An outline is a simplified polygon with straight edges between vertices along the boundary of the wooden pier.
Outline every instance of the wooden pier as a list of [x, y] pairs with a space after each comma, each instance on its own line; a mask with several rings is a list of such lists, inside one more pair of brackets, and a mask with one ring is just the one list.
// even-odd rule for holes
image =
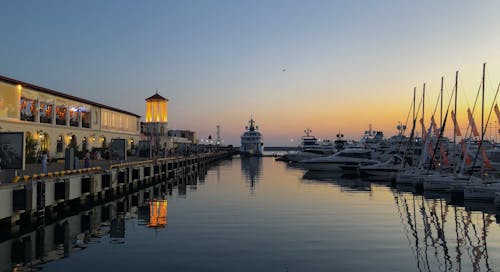
[[36, 223], [40, 218], [55, 218], [60, 213], [66, 212], [71, 209], [103, 203], [160, 183], [166, 183], [165, 186], [177, 185], [168, 183], [176, 182], [174, 178], [196, 174], [199, 168], [204, 168], [211, 163], [222, 159], [232, 157], [233, 153], [228, 151], [177, 157], [165, 158], [126, 163], [113, 164], [107, 170], [100, 167], [64, 171], [20, 177], [13, 183], [0, 186], [0, 230], [7, 230], [16, 233], [20, 225], [28, 225]]

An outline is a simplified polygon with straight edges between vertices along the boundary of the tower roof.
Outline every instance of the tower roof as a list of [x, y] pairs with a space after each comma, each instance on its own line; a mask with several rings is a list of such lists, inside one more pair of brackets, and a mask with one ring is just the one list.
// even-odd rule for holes
[[168, 99], [167, 99], [162, 96], [157, 93], [159, 92], [157, 92], [152, 96], [150, 97], [145, 99], [146, 101], [157, 100], [161, 100], [168, 101]]

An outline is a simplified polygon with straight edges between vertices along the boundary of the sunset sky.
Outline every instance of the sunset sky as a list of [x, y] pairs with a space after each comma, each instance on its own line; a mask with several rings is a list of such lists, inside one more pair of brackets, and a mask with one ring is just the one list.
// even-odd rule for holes
[[453, 88], [455, 71], [460, 70], [459, 93], [459, 121], [465, 130], [465, 106], [472, 106], [480, 82], [483, 62], [487, 62], [486, 95], [489, 106], [500, 79], [500, 15], [500, 1], [279, 1], [119, 1], [3, 1], [0, 13], [2, 40], [0, 44], [0, 75], [10, 77], [145, 115], [144, 99], [157, 90], [169, 100], [169, 127], [197, 131], [199, 139], [215, 135], [216, 125], [220, 125], [224, 143], [239, 145], [239, 138], [252, 113], [260, 128], [266, 145], [291, 145], [291, 139], [299, 139], [305, 128], [311, 128], [318, 138], [333, 138], [340, 131], [350, 139], [359, 139], [370, 123], [377, 130], [383, 130], [387, 137], [395, 134], [398, 121], [405, 122], [415, 86], [420, 100], [423, 82], [427, 83], [426, 115], [428, 120], [438, 98], [441, 76], [445, 77], [446, 102]]

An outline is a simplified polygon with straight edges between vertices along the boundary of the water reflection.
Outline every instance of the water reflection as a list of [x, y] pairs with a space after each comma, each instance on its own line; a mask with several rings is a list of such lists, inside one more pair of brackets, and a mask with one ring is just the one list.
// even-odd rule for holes
[[405, 234], [417, 264], [418, 271], [429, 271], [438, 269], [438, 271], [479, 271], [484, 270], [491, 271], [488, 253], [487, 240], [488, 228], [494, 220], [494, 215], [481, 212], [475, 212], [459, 207], [447, 205], [444, 199], [428, 199], [423, 196], [418, 196], [395, 192], [394, 197], [395, 202]]
[[307, 171], [302, 177], [302, 183], [330, 183], [340, 187], [342, 192], [345, 190], [355, 192], [367, 192], [371, 191], [371, 183], [354, 175], [350, 175], [342, 174], [342, 172], [311, 171]]
[[260, 179], [260, 177], [262, 173], [262, 157], [258, 157], [253, 156], [249, 157], [241, 157], [241, 167], [242, 173], [246, 181], [249, 185], [252, 193], [254, 192], [256, 184]]
[[139, 219], [144, 221], [146, 226], [150, 228], [157, 229], [161, 229], [167, 227], [167, 200], [153, 200], [149, 202], [149, 205], [145, 206], [139, 207]]
[[84, 250], [90, 245], [97, 243], [103, 238], [109, 237], [109, 243], [118, 246], [126, 243], [126, 222], [131, 219], [137, 218], [144, 221], [147, 228], [160, 229], [167, 227], [167, 200], [163, 199], [168, 189], [165, 183], [144, 189], [136, 193], [82, 212], [76, 215], [70, 216], [45, 225], [40, 225], [33, 231], [14, 238], [0, 242], [0, 271], [27, 271], [43, 269], [44, 264], [58, 259], [70, 257], [73, 252]]

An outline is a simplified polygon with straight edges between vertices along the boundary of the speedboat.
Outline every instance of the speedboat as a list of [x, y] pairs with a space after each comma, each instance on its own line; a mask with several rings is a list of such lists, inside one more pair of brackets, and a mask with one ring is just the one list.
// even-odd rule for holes
[[372, 151], [368, 149], [356, 148], [349, 148], [328, 156], [315, 158], [304, 160], [300, 162], [303, 168], [308, 170], [319, 171], [353, 171], [357, 172], [361, 166], [373, 165], [379, 163], [379, 161], [371, 159], [371, 155]]

